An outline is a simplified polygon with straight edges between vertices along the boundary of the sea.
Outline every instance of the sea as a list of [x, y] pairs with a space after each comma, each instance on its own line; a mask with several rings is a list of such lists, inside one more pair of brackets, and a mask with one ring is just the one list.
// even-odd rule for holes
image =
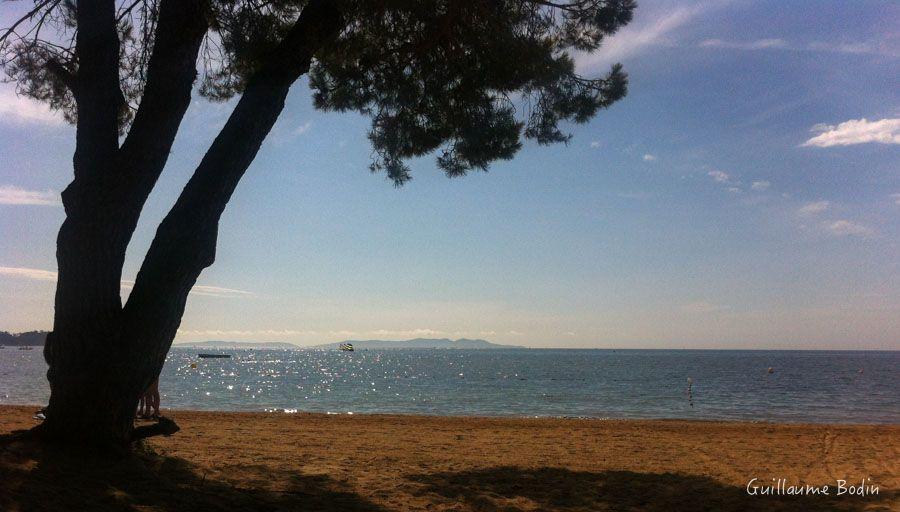
[[[219, 350], [231, 358], [200, 359], [196, 348], [172, 348], [160, 377], [162, 408], [231, 411], [267, 411], [280, 414], [315, 412], [335, 414], [375, 413], [523, 417], [568, 417], [610, 419], [678, 419], [788, 422], [900, 424], [900, 351], [849, 351], [628, 350], [517, 349], [499, 350], [414, 349], [340, 351], [336, 350]], [[45, 404], [49, 396], [41, 347], [29, 351], [7, 346], [0, 351], [0, 404]]]

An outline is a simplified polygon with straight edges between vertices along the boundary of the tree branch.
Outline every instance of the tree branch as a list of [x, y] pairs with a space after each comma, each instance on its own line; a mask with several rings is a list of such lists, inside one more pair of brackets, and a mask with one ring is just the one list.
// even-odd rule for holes
[[49, 10], [53, 9], [61, 0], [42, 0], [31, 10], [16, 21], [9, 27], [3, 30], [3, 32], [0, 36], [0, 45], [7, 41], [8, 38], [14, 34], [16, 34], [16, 30], [20, 24], [32, 18], [44, 8], [49, 6]]
[[308, 70], [314, 54], [338, 34], [343, 25], [341, 14], [329, 0], [313, 0], [304, 9], [288, 34], [250, 79], [235, 109], [207, 152], [175, 204], [160, 225], [140, 270], [124, 311], [124, 325], [134, 332], [124, 338], [136, 344], [130, 349], [141, 351], [160, 368], [181, 320], [188, 293], [202, 270], [214, 262], [219, 219], [237, 184], [253, 160], [280, 113], [291, 84]]
[[208, 27], [208, 5], [206, 0], [161, 0], [154, 46], [148, 66], [146, 83], [141, 101], [130, 130], [119, 152], [120, 169], [125, 190], [122, 195], [126, 212], [138, 215], [164, 167], [184, 115], [191, 101], [191, 91], [197, 74], [196, 65], [200, 46]]
[[45, 65], [46, 69], [64, 84], [77, 99], [78, 94], [77, 81], [77, 76], [70, 71], [57, 60], [53, 58], [49, 58]]
[[[119, 83], [119, 40], [116, 28], [114, 0], [78, 1], [77, 20], [76, 54], [79, 62], [78, 80], [76, 149], [74, 159], [76, 183], [79, 177], [95, 177], [103, 174], [112, 164], [112, 158], [118, 147], [118, 111], [121, 94]], [[64, 204], [68, 196], [77, 195], [75, 189], [63, 194]]]

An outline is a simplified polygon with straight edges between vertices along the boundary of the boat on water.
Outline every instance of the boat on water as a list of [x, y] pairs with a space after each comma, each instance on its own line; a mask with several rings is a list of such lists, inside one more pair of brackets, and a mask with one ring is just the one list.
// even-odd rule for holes
[[21, 346], [20, 345], [19, 350], [33, 350], [33, 347], [29, 346]]
[[342, 351], [354, 351], [354, 346], [350, 343], [341, 343], [338, 348]]
[[229, 358], [232, 356], [229, 354], [219, 354], [205, 353], [201, 353], [197, 355], [200, 358]]

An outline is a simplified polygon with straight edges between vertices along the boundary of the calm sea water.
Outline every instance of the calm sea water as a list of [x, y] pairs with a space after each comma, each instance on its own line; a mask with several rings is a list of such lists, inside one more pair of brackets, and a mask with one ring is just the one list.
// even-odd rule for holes
[[[323, 351], [226, 350], [231, 359], [197, 359], [197, 349], [175, 349], [170, 352], [160, 380], [163, 408], [218, 410], [353, 413], [399, 413], [452, 415], [531, 416], [564, 416], [610, 418], [674, 418], [814, 422], [900, 423], [900, 352], [754, 351], [605, 350], [374, 350], [353, 352]], [[8, 347], [0, 351], [0, 404], [42, 404], [49, 396], [41, 350], [23, 351]], [[692, 380], [690, 397], [687, 378]]]

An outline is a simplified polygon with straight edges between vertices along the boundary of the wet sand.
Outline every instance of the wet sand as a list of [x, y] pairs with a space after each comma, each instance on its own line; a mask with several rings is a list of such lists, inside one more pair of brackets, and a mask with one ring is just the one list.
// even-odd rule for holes
[[[375, 415], [339, 415], [165, 411], [183, 430], [169, 438], [151, 438], [132, 458], [109, 462], [11, 440], [8, 432], [33, 426], [36, 407], [1, 406], [0, 411], [0, 511], [53, 510], [247, 510], [502, 511], [711, 510], [900, 510], [900, 426], [783, 424], [727, 422], [477, 418]], [[754, 477], [761, 486], [776, 486], [774, 479], [786, 479], [786, 485], [829, 485], [829, 496], [748, 496], [747, 484]], [[867, 486], [878, 486], [878, 494], [863, 496], [836, 495], [838, 478], [858, 487], [865, 477]]]

